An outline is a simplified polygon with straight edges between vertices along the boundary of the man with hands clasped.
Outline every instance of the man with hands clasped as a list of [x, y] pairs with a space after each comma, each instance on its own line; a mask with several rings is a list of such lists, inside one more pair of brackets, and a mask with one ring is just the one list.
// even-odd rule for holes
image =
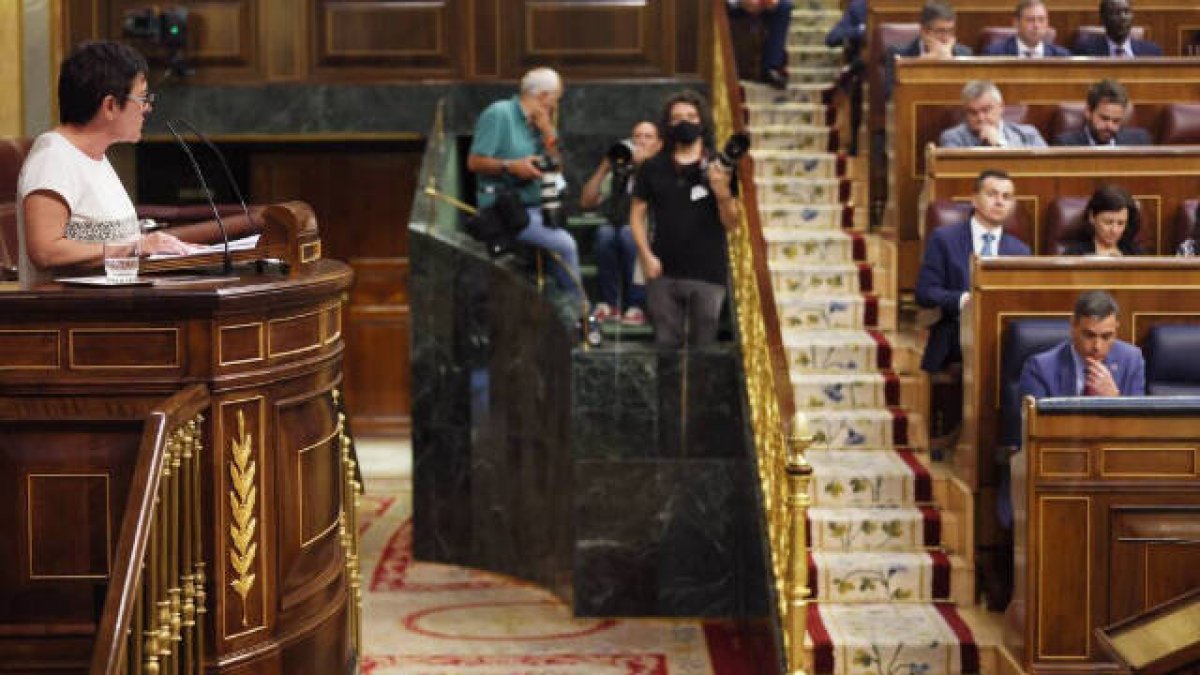
[[1082, 293], [1076, 303], [1071, 321], [1070, 338], [1050, 349], [1028, 358], [1023, 367], [1019, 386], [1022, 398], [1027, 395], [1037, 398], [1061, 396], [1141, 396], [1145, 394], [1145, 369], [1143, 355], [1137, 347], [1115, 338], [1119, 327], [1117, 302], [1107, 293], [1099, 290]]
[[[741, 214], [732, 172], [713, 159], [712, 127], [706, 101], [696, 92], [685, 91], [671, 97], [665, 105], [661, 125], [665, 139], [664, 149], [644, 163], [636, 174], [629, 222], [638, 250], [638, 259], [647, 281], [647, 308], [655, 327], [657, 345], [668, 347], [709, 345], [716, 340], [720, 311], [726, 293], [727, 261], [725, 232], [736, 227]], [[655, 224], [654, 240], [650, 240], [646, 214], [652, 213]]]
[[1046, 143], [1037, 129], [1030, 125], [1009, 123], [1003, 120], [1003, 99], [999, 90], [991, 81], [975, 80], [967, 83], [963, 88], [961, 94], [964, 122], [943, 131], [938, 140], [938, 147], [965, 148], [986, 146], [1002, 148], [1045, 147]]

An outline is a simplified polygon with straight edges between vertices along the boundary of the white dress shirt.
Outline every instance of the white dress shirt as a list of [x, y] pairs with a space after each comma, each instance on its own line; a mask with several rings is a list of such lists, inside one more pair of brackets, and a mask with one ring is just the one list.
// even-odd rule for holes
[[1043, 58], [1045, 54], [1044, 43], [1040, 42], [1032, 49], [1028, 47], [1018, 38], [1016, 42], [1018, 50], [1018, 56], [1024, 58]]
[[992, 248], [993, 255], [999, 255], [1000, 240], [1003, 233], [1003, 227], [988, 228], [983, 225], [977, 218], [973, 216], [970, 223], [971, 230], [973, 251], [975, 255], [982, 256], [984, 244], [983, 235], [988, 233], [993, 235]]
[[1118, 47], [1124, 49], [1124, 56], [1119, 58], [1132, 58], [1135, 56], [1133, 51], [1131, 38], [1127, 37], [1124, 43], [1114, 43], [1111, 39], [1106, 36], [1106, 42], [1108, 46], [1110, 56], [1114, 55]]

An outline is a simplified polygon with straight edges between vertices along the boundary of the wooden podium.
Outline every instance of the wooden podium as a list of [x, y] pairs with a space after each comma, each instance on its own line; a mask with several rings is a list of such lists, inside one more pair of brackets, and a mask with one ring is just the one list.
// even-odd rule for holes
[[[159, 278], [150, 287], [70, 288], [53, 283], [28, 291], [0, 291], [0, 560], [0, 671], [87, 672], [104, 626], [113, 626], [114, 586], [132, 566], [118, 554], [131, 546], [129, 523], [137, 522], [135, 498], [144, 490], [147, 415], [185, 388], [197, 415], [195, 491], [177, 488], [166, 495], [194, 494], [196, 508], [190, 511], [204, 575], [184, 575], [191, 610], [203, 665], [162, 672], [325, 674], [347, 672], [356, 657], [357, 622], [352, 483], [346, 471], [346, 441], [338, 397], [343, 358], [342, 309], [352, 276], [346, 264], [321, 258], [315, 220], [305, 204], [271, 206], [259, 256], [284, 259], [287, 266], [238, 267], [236, 279]], [[182, 564], [168, 555], [162, 567]]]

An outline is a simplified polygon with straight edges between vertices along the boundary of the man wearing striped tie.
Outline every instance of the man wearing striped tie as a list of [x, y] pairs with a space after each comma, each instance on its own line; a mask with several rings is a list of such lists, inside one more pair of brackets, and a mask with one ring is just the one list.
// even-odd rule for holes
[[1030, 255], [1030, 248], [1016, 236], [1004, 232], [1004, 226], [1015, 210], [1015, 189], [1013, 181], [1003, 170], [989, 169], [980, 173], [976, 180], [972, 215], [964, 222], [939, 228], [929, 232], [916, 287], [916, 300], [921, 307], [940, 309], [940, 318], [931, 326], [921, 368], [929, 372], [940, 372], [950, 364], [961, 361], [959, 338], [959, 316], [969, 297], [969, 262], [972, 255], [987, 257], [997, 255]]

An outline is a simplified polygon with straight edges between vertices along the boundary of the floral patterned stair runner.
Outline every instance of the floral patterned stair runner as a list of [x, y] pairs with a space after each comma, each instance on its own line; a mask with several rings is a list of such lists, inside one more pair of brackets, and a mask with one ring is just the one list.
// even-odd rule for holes
[[874, 295], [876, 270], [869, 254], [871, 236], [857, 230], [845, 159], [832, 152], [838, 142], [825, 92], [835, 79], [839, 53], [823, 47], [824, 34], [840, 15], [833, 2], [806, 0], [797, 3], [789, 43], [790, 86], [784, 92], [745, 82], [745, 117], [752, 132], [755, 176], [763, 232], [797, 407], [806, 413], [814, 442], [808, 454], [815, 473], [810, 489], [810, 579], [815, 600], [809, 611], [809, 636], [815, 673], [948, 674], [979, 672], [979, 656], [972, 635], [950, 602], [953, 560], [942, 550], [943, 518], [933, 496], [938, 493], [924, 448], [912, 447], [907, 414], [900, 405], [900, 382], [892, 368], [892, 347], [879, 326], [881, 304], [891, 300]]

